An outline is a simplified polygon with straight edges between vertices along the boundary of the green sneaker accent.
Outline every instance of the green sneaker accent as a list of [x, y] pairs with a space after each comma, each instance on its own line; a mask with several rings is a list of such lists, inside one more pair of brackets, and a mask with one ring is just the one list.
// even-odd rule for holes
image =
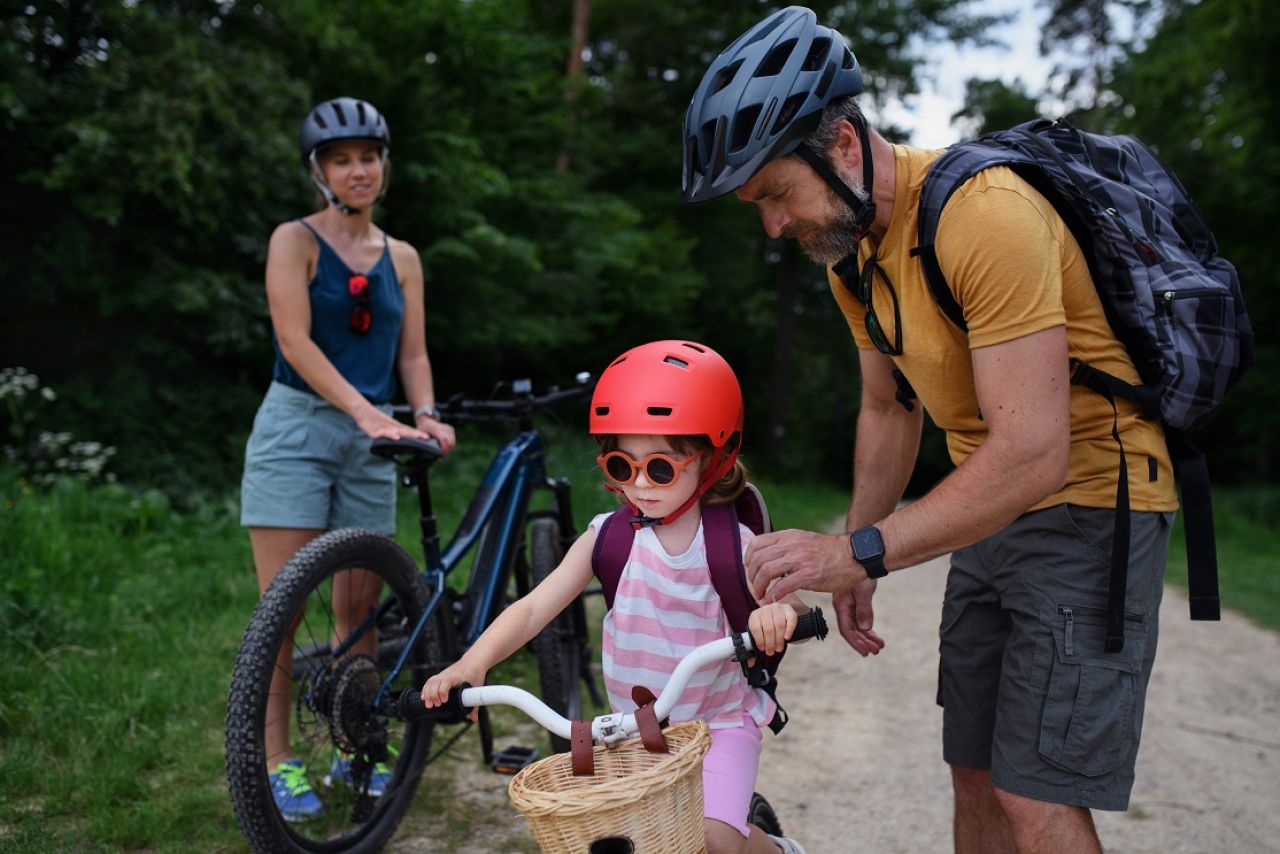
[[307, 768], [301, 760], [295, 758], [281, 762], [274, 772], [269, 773], [269, 781], [277, 807], [286, 821], [295, 822], [312, 818], [323, 812], [323, 804], [306, 778]]

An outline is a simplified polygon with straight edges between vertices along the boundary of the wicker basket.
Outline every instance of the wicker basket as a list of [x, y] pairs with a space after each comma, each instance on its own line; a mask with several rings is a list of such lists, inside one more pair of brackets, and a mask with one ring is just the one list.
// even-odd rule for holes
[[594, 746], [595, 775], [574, 777], [569, 753], [556, 754], [525, 767], [510, 782], [509, 797], [524, 816], [543, 852], [587, 853], [592, 843], [611, 836], [629, 838], [637, 854], [652, 852], [671, 854], [705, 851], [701, 764], [710, 743], [709, 727], [702, 720], [675, 724], [664, 731], [670, 751], [669, 755], [647, 752], [637, 737], [610, 748]]

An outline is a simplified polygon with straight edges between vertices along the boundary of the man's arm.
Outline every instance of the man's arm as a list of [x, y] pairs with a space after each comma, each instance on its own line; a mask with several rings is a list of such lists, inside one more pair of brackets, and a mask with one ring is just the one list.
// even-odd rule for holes
[[1065, 326], [1056, 326], [1013, 340], [972, 351], [975, 387], [981, 412], [990, 432], [983, 444], [950, 475], [918, 501], [894, 513], [878, 524], [886, 545], [886, 566], [891, 570], [913, 565], [969, 545], [1001, 529], [1035, 504], [1062, 487], [1067, 478], [1070, 442], [1069, 367]]
[[[780, 531], [754, 538], [746, 559], [749, 579], [754, 581], [760, 568], [785, 557], [809, 572], [800, 586], [808, 589], [837, 591], [853, 568], [847, 532], [890, 515], [903, 493], [916, 460], [923, 421], [922, 409], [917, 405], [909, 413], [895, 398], [897, 385], [893, 377], [894, 364], [888, 357], [873, 350], [859, 350], [862, 390], [855, 442], [853, 495], [847, 517], [846, 536], [832, 537], [799, 530]], [[878, 653], [885, 643], [874, 633], [871, 599], [876, 584], [864, 577], [856, 596], [849, 590], [839, 593], [833, 603], [840, 632], [855, 650], [864, 655]], [[771, 578], [754, 586], [757, 597], [764, 597]], [[824, 578], [820, 575], [826, 567], [836, 577]], [[771, 590], [769, 598], [782, 598]]]
[[[946, 479], [918, 501], [875, 522], [885, 543], [885, 567], [892, 570], [914, 565], [972, 543], [1002, 528], [1032, 505], [1060, 488], [1066, 479], [1070, 437], [1068, 361], [1065, 326], [1058, 326], [972, 352], [976, 393], [989, 433], [983, 444]], [[785, 530], [747, 556], [756, 564], [755, 585], [758, 593], [767, 590], [772, 601], [800, 588], [842, 593], [867, 578], [864, 569], [853, 560], [846, 536], [830, 537]], [[862, 504], [856, 488], [850, 523], [865, 524], [864, 509], [872, 516], [884, 508], [888, 490]], [[870, 477], [888, 477], [873, 467]]]

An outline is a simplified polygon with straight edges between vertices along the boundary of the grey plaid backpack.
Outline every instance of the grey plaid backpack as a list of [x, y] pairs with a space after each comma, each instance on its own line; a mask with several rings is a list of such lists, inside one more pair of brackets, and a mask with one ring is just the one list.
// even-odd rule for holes
[[[1185, 431], [1205, 424], [1228, 390], [1253, 363], [1253, 337], [1235, 267], [1217, 255], [1217, 243], [1180, 181], [1148, 147], [1133, 137], [1098, 135], [1079, 131], [1064, 121], [1038, 120], [951, 147], [929, 168], [919, 203], [919, 244], [911, 253], [920, 258], [930, 290], [947, 318], [967, 332], [963, 311], [948, 288], [933, 247], [940, 215], [951, 194], [978, 171], [997, 165], [1009, 166], [1047, 198], [1063, 218], [1082, 249], [1112, 329], [1133, 359], [1143, 384], [1135, 386], [1074, 359], [1071, 380], [1102, 395], [1114, 406], [1117, 397], [1135, 402], [1147, 418], [1163, 422], [1181, 491], [1186, 529], [1191, 618], [1219, 620], [1216, 556], [1207, 468], [1202, 454], [1186, 440]], [[1109, 590], [1107, 650], [1121, 649], [1129, 535], [1129, 505], [1124, 448], [1121, 442], [1116, 521]]]

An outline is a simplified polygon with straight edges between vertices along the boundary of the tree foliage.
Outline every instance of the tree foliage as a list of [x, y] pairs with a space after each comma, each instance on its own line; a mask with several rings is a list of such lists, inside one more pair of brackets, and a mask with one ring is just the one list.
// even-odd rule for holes
[[[6, 168], [0, 179], [0, 254], [7, 305], [0, 340], [0, 365], [25, 365], [60, 390], [59, 425], [120, 448], [114, 465], [125, 479], [165, 485], [174, 492], [233, 483], [254, 408], [270, 376], [270, 329], [260, 276], [272, 225], [306, 213], [314, 202], [295, 149], [298, 123], [311, 103], [341, 94], [365, 97], [386, 112], [393, 135], [391, 187], [377, 221], [419, 249], [427, 272], [428, 339], [440, 393], [485, 393], [498, 378], [531, 375], [539, 385], [566, 381], [578, 370], [596, 370], [625, 347], [659, 336], [700, 338], [722, 350], [740, 370], [748, 403], [747, 452], [754, 465], [847, 476], [855, 395], [853, 347], [819, 270], [788, 246], [768, 241], [750, 209], [730, 200], [690, 209], [679, 206], [680, 131], [687, 102], [708, 62], [737, 34], [777, 6], [757, 0], [692, 3], [628, 0], [591, 4], [580, 78], [565, 78], [574, 4], [532, 0], [367, 0], [357, 5], [285, 0], [254, 4], [207, 0], [35, 0], [0, 12], [0, 119]], [[932, 42], [986, 42], [994, 17], [975, 13], [973, 0], [884, 0], [814, 3], [820, 19], [844, 31], [867, 74], [867, 101], [882, 106], [918, 91], [917, 72]], [[1221, 85], [1173, 111], [1189, 139], [1209, 97], [1218, 128], [1246, 124], [1244, 151], [1206, 131], [1195, 162], [1220, 171], [1205, 202], [1211, 217], [1228, 204], [1228, 186], [1251, 185], [1250, 202], [1273, 212], [1275, 202], [1245, 168], [1245, 151], [1261, 151], [1271, 119], [1245, 116], [1253, 102]], [[970, 116], [998, 121], [1022, 107], [1027, 93], [977, 87]], [[1188, 31], [1164, 49], [1187, 51], [1186, 69], [1212, 62]], [[1228, 79], [1262, 86], [1267, 64], [1241, 62]], [[1251, 220], [1232, 244], [1243, 266], [1256, 249]], [[1251, 33], [1220, 34], [1223, 40], [1257, 39], [1267, 26], [1250, 23]], [[1135, 63], [1133, 85], [1158, 94]], [[1237, 4], [1265, 16], [1261, 1]]]

